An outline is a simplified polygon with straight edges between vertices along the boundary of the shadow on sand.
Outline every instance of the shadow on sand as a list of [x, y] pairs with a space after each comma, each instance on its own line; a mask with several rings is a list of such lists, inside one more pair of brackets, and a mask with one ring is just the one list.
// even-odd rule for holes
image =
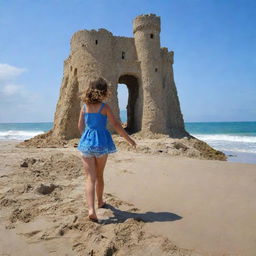
[[173, 213], [167, 212], [152, 212], [140, 213], [136, 213], [125, 211], [120, 210], [116, 208], [109, 204], [106, 204], [106, 209], [110, 209], [112, 212], [114, 216], [107, 219], [104, 219], [100, 220], [100, 224], [104, 224], [104, 225], [108, 224], [121, 223], [125, 221], [130, 218], [132, 218], [138, 221], [145, 222], [160, 222], [173, 221], [180, 220], [182, 217]]

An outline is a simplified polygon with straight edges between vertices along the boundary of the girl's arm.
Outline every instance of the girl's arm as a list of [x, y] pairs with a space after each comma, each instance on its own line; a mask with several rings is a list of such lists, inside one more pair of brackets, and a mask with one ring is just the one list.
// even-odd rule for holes
[[80, 111], [79, 119], [78, 124], [78, 128], [80, 132], [80, 134], [82, 134], [84, 130], [85, 125], [84, 122], [84, 108], [83, 105]]
[[132, 146], [136, 146], [136, 142], [130, 137], [124, 129], [121, 124], [115, 117], [111, 109], [108, 104], [105, 104], [106, 108], [107, 115], [108, 119], [109, 120], [111, 124], [114, 128], [119, 134], [121, 136], [127, 140]]

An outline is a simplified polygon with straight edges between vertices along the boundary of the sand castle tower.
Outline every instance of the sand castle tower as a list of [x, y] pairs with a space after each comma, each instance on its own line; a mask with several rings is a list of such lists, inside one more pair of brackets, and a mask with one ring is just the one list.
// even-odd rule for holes
[[[180, 109], [180, 105], [174, 80], [172, 65], [173, 63], [173, 52], [165, 48], [160, 48], [160, 34], [161, 28], [160, 17], [153, 14], [137, 16], [133, 21], [133, 31], [134, 37], [125, 37], [113, 36], [113, 34], [105, 29], [93, 30], [82, 30], [75, 33], [71, 40], [71, 51], [70, 56], [64, 61], [64, 74], [60, 91], [60, 95], [56, 109], [54, 121], [53, 135], [67, 139], [76, 138], [80, 136], [77, 126], [79, 116], [79, 112], [82, 105], [79, 98], [79, 93], [86, 89], [90, 80], [101, 76], [109, 83], [112, 96], [106, 101], [112, 108], [116, 118], [120, 120], [120, 112], [118, 102], [117, 88], [119, 83], [126, 84], [129, 92], [127, 110], [127, 131], [132, 133], [141, 131], [145, 134], [152, 132], [157, 133], [168, 134], [173, 137], [180, 137], [189, 135], [184, 128], [183, 116]], [[114, 133], [113, 129], [108, 123], [108, 129]]]

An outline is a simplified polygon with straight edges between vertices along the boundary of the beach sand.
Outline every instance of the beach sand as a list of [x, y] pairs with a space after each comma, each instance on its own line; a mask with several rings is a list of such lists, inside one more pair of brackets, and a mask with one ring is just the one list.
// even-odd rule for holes
[[94, 223], [87, 220], [87, 208], [85, 194], [85, 177], [78, 150], [74, 148], [16, 148], [16, 142], [0, 142], [0, 255], [106, 255], [235, 255], [252, 256], [256, 255], [256, 165], [215, 160], [202, 160], [179, 156], [173, 156], [156, 153], [152, 154], [122, 150], [110, 155], [105, 170], [105, 188], [104, 199], [108, 204], [108, 209], [96, 209], [100, 223]]

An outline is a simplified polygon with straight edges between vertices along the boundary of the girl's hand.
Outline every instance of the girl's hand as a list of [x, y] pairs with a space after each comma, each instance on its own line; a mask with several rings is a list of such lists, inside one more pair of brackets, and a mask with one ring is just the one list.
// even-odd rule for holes
[[137, 145], [135, 141], [134, 140], [130, 138], [129, 142], [132, 146], [132, 147], [136, 148], [136, 144]]

